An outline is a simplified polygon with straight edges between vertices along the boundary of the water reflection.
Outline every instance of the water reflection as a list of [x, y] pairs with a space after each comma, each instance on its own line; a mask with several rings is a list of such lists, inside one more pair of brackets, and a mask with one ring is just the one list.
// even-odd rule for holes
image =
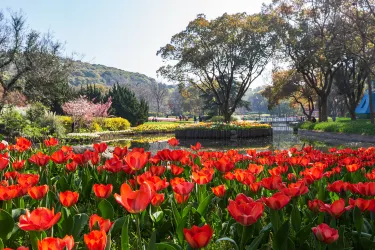
[[[180, 144], [179, 148], [190, 148], [190, 145], [195, 145], [198, 141], [201, 143], [205, 150], [224, 150], [235, 149], [240, 151], [244, 151], [248, 149], [257, 149], [257, 151], [274, 150], [281, 150], [288, 149], [292, 147], [295, 147], [299, 149], [310, 145], [314, 147], [325, 151], [330, 147], [336, 147], [340, 148], [351, 147], [366, 147], [373, 146], [369, 143], [356, 143], [333, 140], [329, 138], [322, 141], [321, 139], [317, 140], [311, 137], [306, 137], [302, 138], [298, 134], [294, 132], [293, 128], [288, 126], [280, 126], [276, 127], [273, 127], [273, 137], [266, 137], [242, 140], [209, 140], [205, 139], [187, 140], [180, 140]], [[160, 135], [141, 137], [140, 136], [127, 138], [123, 140], [115, 141], [108, 143], [113, 146], [128, 146], [129, 148], [142, 147], [154, 153], [165, 148], [171, 148], [166, 141], [174, 136], [174, 134], [163, 134], [165, 135]]]

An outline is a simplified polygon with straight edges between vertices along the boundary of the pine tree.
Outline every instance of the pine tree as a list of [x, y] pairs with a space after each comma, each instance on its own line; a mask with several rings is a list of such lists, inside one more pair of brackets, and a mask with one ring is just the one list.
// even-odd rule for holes
[[122, 117], [126, 119], [134, 126], [141, 124], [147, 121], [148, 113], [148, 105], [146, 101], [142, 100], [139, 102], [135, 95], [131, 90], [124, 86], [120, 86], [119, 84], [115, 84], [110, 90], [107, 97], [112, 97], [112, 113], [117, 116]]

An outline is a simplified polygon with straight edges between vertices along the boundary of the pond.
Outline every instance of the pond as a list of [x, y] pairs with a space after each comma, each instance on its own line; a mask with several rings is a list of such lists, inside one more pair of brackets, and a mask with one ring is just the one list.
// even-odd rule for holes
[[[273, 137], [268, 137], [234, 141], [230, 140], [208, 140], [202, 139], [180, 140], [179, 148], [188, 148], [192, 145], [196, 145], [196, 142], [200, 142], [204, 148], [204, 150], [224, 150], [235, 149], [241, 151], [245, 151], [249, 149], [256, 149], [257, 151], [276, 150], [281, 150], [288, 149], [292, 147], [295, 147], [299, 149], [310, 145], [316, 148], [324, 151], [331, 147], [344, 148], [348, 147], [353, 148], [374, 146], [369, 143], [348, 142], [336, 140], [333, 140], [329, 138], [323, 141], [321, 139], [317, 140], [311, 137], [305, 138], [301, 137], [293, 131], [293, 128], [288, 126], [279, 126], [277, 127], [273, 127]], [[174, 134], [159, 134], [157, 135], [137, 136], [108, 142], [109, 145], [114, 146], [127, 146], [128, 148], [141, 147], [154, 153], [165, 148], [171, 148], [166, 141], [174, 136]]]

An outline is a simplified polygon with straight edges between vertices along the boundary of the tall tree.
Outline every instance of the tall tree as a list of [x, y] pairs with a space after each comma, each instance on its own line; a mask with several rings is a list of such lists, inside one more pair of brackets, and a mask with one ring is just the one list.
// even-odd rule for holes
[[328, 97], [330, 93], [335, 75], [341, 64], [343, 52], [343, 46], [339, 31], [342, 24], [341, 13], [342, 1], [338, 0], [331, 1], [323, 0], [274, 0], [267, 12], [279, 18], [277, 29], [282, 43], [281, 50], [285, 56], [289, 58], [290, 64], [290, 68], [294, 69], [303, 76], [305, 82], [309, 87], [315, 91], [318, 97], [319, 121], [327, 121], [328, 117]]
[[172, 63], [159, 68], [158, 72], [168, 79], [184, 83], [189, 83], [195, 86], [208, 96], [213, 96], [227, 123], [235, 110], [241, 103], [243, 97], [253, 81], [261, 74], [272, 56], [276, 42], [270, 23], [272, 18], [268, 15], [249, 15], [242, 13], [231, 15], [225, 14], [211, 21], [206, 19], [205, 14], [198, 15], [196, 19], [190, 22], [185, 30], [173, 36], [170, 43], [161, 48], [157, 53], [165, 60]]
[[272, 85], [268, 86], [262, 91], [262, 95], [268, 99], [268, 108], [271, 110], [277, 106], [283, 100], [289, 100], [292, 106], [298, 105], [308, 120], [311, 120], [313, 112], [315, 108], [316, 95], [314, 91], [305, 83], [303, 78], [301, 74], [293, 70], [282, 70], [273, 72], [272, 79]]
[[168, 94], [168, 87], [167, 85], [160, 82], [154, 81], [153, 80], [150, 84], [150, 91], [154, 101], [155, 101], [156, 107], [156, 115], [157, 117], [159, 113], [161, 108], [163, 105]]
[[117, 116], [125, 118], [134, 126], [141, 124], [147, 121], [148, 115], [148, 106], [145, 100], [138, 101], [134, 93], [135, 92], [130, 91], [127, 87], [117, 84], [115, 84], [109, 91], [107, 97], [112, 99], [112, 105], [113, 113]]

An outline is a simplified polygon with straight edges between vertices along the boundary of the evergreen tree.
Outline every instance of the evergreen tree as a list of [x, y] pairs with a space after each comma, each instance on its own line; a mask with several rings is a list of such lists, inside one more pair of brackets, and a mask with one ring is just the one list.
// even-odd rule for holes
[[126, 119], [134, 126], [141, 124], [147, 121], [148, 115], [148, 103], [144, 100], [138, 101], [135, 95], [131, 90], [124, 86], [120, 86], [119, 84], [115, 84], [110, 90], [108, 94], [107, 98], [112, 97], [112, 113], [117, 116], [122, 117]]
[[87, 84], [85, 89], [81, 84], [81, 88], [78, 95], [85, 96], [91, 101], [96, 104], [97, 103], [103, 102], [105, 98], [104, 99], [104, 95], [100, 89], [96, 87], [96, 84]]

